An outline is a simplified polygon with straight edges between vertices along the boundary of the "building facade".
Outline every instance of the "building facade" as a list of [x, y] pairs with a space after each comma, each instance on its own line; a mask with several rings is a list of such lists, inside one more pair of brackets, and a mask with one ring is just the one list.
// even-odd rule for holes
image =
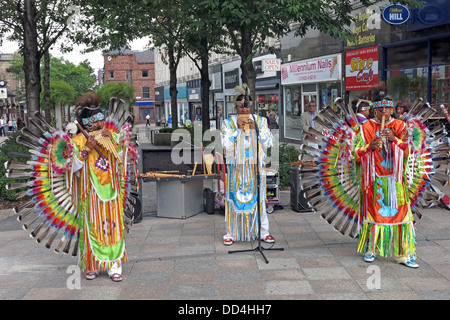
[[402, 98], [411, 102], [419, 96], [439, 111], [440, 103], [450, 107], [450, 1], [426, 0], [423, 8], [415, 9], [392, 5], [387, 1], [382, 1], [371, 7], [355, 6], [352, 14], [355, 20], [349, 27], [353, 37], [348, 40], [334, 39], [315, 30], [309, 30], [303, 38], [294, 37], [292, 33], [281, 40], [281, 53], [282, 65], [281, 82], [283, 89], [283, 103], [281, 119], [282, 127], [280, 134], [282, 140], [295, 143], [301, 142], [302, 132], [299, 119], [308, 101], [315, 100], [320, 109], [328, 105], [337, 110], [333, 102], [336, 97], [342, 97], [348, 104], [356, 98], [368, 98], [368, 90], [382, 81], [386, 83], [388, 93], [394, 100], [394, 104]]
[[[302, 132], [300, 117], [309, 101], [315, 101], [320, 109], [329, 106], [340, 112], [334, 102], [337, 97], [342, 97], [347, 104], [358, 98], [367, 98], [369, 89], [384, 81], [395, 103], [403, 98], [411, 102], [419, 96], [438, 110], [441, 103], [450, 108], [450, 1], [425, 0], [423, 8], [415, 9], [391, 5], [390, 1], [380, 1], [371, 7], [363, 7], [356, 0], [352, 14], [355, 20], [349, 27], [351, 39], [336, 39], [317, 30], [308, 30], [303, 37], [294, 37], [296, 25], [292, 25], [292, 32], [280, 39], [277, 54], [261, 54], [253, 56], [253, 64], [257, 73], [255, 110], [264, 117], [274, 111], [281, 142], [301, 143]], [[209, 103], [211, 120], [216, 123], [210, 126], [219, 128], [222, 120], [235, 112], [234, 104], [235, 86], [242, 86], [240, 63], [239, 57], [212, 54], [210, 58], [209, 77], [211, 82]], [[199, 74], [194, 64], [186, 57], [181, 60], [177, 71], [178, 105], [178, 114], [194, 120], [201, 101], [197, 99]], [[168, 68], [157, 55], [155, 61], [157, 72], [156, 80], [157, 86], [164, 87], [164, 97], [165, 115], [170, 114], [170, 105]], [[262, 70], [264, 62], [280, 60], [281, 64], [279, 70]]]
[[12, 61], [15, 55], [14, 53], [0, 53], [0, 115], [4, 120], [8, 121], [13, 119], [17, 120], [19, 118], [23, 119], [25, 110], [24, 109], [24, 101], [19, 101], [17, 94], [18, 89], [23, 85], [20, 80], [18, 80], [15, 74], [10, 70]]
[[133, 108], [136, 124], [142, 123], [146, 123], [146, 116], [149, 115], [152, 123], [158, 122], [161, 116], [162, 110], [157, 108], [155, 102], [155, 68], [154, 53], [153, 49], [149, 49], [141, 51], [134, 51], [126, 49], [115, 52], [110, 52], [104, 56], [104, 60], [103, 77], [104, 83], [117, 82], [125, 82], [133, 86], [135, 90], [135, 96], [136, 102]]

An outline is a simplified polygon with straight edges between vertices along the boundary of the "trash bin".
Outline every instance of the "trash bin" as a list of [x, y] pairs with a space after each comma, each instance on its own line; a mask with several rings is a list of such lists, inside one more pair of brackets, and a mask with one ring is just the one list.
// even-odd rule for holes
[[210, 214], [214, 214], [215, 206], [215, 194], [211, 189], [207, 188], [205, 188], [203, 192], [203, 208], [206, 213]]

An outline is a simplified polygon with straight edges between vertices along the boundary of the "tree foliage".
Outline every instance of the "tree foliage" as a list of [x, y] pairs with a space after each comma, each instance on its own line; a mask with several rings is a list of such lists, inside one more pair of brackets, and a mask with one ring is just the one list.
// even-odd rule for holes
[[129, 106], [135, 105], [136, 101], [134, 97], [135, 95], [135, 90], [133, 86], [129, 84], [122, 82], [110, 82], [105, 84], [100, 88], [96, 91], [101, 95], [100, 106], [103, 110], [107, 110], [108, 105], [110, 98], [114, 97], [118, 99], [123, 99], [125, 103]]
[[[70, 104], [75, 102], [76, 98], [82, 95], [86, 92], [93, 89], [96, 82], [96, 78], [93, 69], [88, 61], [84, 61], [77, 65], [62, 58], [50, 56], [50, 86], [52, 107], [55, 103]], [[15, 55], [11, 63], [10, 69], [14, 73], [16, 78], [20, 80], [24, 79], [23, 62], [23, 56]], [[19, 99], [24, 98], [24, 87], [19, 87], [16, 93]], [[40, 68], [43, 73], [43, 64], [41, 60]], [[41, 94], [41, 100], [43, 99], [42, 92]]]
[[[49, 49], [55, 44], [57, 40], [69, 30], [69, 23], [73, 15], [73, 5], [72, 0], [1, 0], [2, 7], [0, 11], [0, 41], [6, 35], [8, 39], [17, 42], [24, 59], [23, 69], [26, 92], [26, 101], [29, 117], [33, 117], [34, 113], [40, 110], [41, 78], [40, 62], [42, 57], [48, 58]], [[48, 71], [45, 75], [44, 87], [48, 98], [49, 80], [49, 75]], [[70, 46], [66, 46], [65, 49], [70, 49]], [[35, 130], [34, 126], [29, 129]]]

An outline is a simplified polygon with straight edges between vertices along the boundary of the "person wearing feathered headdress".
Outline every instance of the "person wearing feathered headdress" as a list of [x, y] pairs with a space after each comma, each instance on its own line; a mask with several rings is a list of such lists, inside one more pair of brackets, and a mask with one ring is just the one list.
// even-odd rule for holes
[[356, 110], [356, 116], [358, 121], [360, 125], [367, 121], [369, 119], [372, 103], [370, 100], [360, 99], [358, 99], [355, 106]]
[[[235, 241], [252, 241], [258, 236], [258, 200], [259, 200], [261, 223], [261, 240], [272, 244], [276, 240], [270, 235], [266, 207], [266, 176], [264, 172], [266, 153], [267, 149], [272, 145], [272, 136], [266, 118], [251, 113], [252, 102], [248, 88], [245, 84], [244, 86], [235, 88], [238, 93], [235, 97], [234, 102], [236, 107], [237, 115], [232, 115], [225, 120], [221, 128], [221, 136], [227, 167], [225, 212], [226, 232], [223, 238], [224, 245], [231, 245]], [[260, 175], [259, 198], [258, 199], [257, 178], [258, 171]]]
[[362, 224], [359, 237], [358, 252], [364, 253], [364, 261], [369, 262], [374, 261], [377, 250], [380, 256], [395, 256], [398, 263], [414, 268], [418, 267], [416, 260], [414, 225], [409, 196], [406, 184], [406, 165], [409, 153], [407, 141], [407, 129], [404, 121], [392, 118], [392, 113], [394, 105], [392, 100], [386, 93], [384, 87], [378, 87], [374, 92], [372, 100], [375, 117], [367, 121], [362, 125], [358, 135], [358, 140], [355, 151], [355, 157], [360, 166], [361, 172], [361, 196], [360, 207], [362, 218]]
[[[113, 281], [122, 281], [122, 263], [127, 260], [124, 235], [123, 207], [123, 200], [121, 196], [121, 187], [120, 166], [117, 160], [91, 135], [87, 138], [80, 132], [72, 138], [75, 149], [74, 166], [73, 171], [80, 173], [74, 176], [76, 180], [76, 192], [78, 192], [78, 210], [81, 216], [80, 255], [80, 263], [87, 279], [91, 280], [96, 278], [100, 271], [107, 271]], [[117, 152], [122, 152], [117, 134], [105, 127], [105, 116], [99, 106], [100, 96], [94, 93], [88, 93], [79, 99], [76, 109], [77, 119], [83, 130], [89, 133], [101, 130], [100, 134], [111, 141]], [[103, 158], [98, 151], [102, 152]]]

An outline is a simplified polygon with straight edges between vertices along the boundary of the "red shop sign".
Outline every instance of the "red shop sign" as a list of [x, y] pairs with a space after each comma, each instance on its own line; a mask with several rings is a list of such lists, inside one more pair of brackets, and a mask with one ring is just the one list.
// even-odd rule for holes
[[345, 73], [346, 91], [367, 90], [378, 84], [378, 46], [363, 48], [346, 52], [346, 64]]

